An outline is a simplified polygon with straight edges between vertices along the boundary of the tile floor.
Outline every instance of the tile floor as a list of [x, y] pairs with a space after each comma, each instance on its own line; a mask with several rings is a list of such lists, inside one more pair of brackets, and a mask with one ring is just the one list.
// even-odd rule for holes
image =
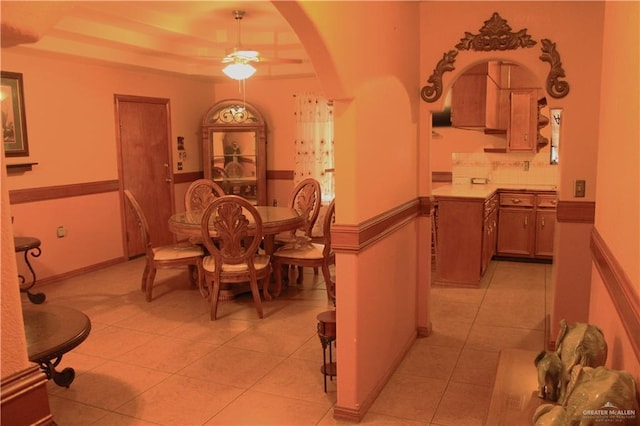
[[[77, 377], [68, 390], [48, 382], [51, 410], [59, 426], [80, 425], [317, 425], [350, 424], [332, 417], [336, 396], [336, 383], [330, 381], [325, 395], [320, 370], [322, 351], [316, 332], [316, 314], [329, 309], [322, 277], [306, 269], [304, 285], [289, 288], [276, 300], [264, 303], [265, 318], [259, 321], [250, 296], [220, 303], [218, 320], [210, 323], [208, 305], [195, 289], [186, 284], [186, 271], [159, 270], [152, 304], [144, 301], [139, 285], [144, 259], [138, 259], [39, 288], [47, 294], [47, 302], [75, 307], [90, 315], [93, 327], [88, 339], [65, 356], [59, 367], [74, 366]], [[484, 424], [500, 348], [543, 349], [551, 265], [493, 261], [479, 289], [433, 287], [433, 335], [418, 339], [367, 414], [361, 424], [462, 426]]]

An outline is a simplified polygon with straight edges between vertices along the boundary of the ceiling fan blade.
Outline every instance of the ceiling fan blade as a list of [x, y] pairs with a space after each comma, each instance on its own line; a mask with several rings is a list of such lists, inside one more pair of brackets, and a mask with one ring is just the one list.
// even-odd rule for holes
[[272, 64], [279, 64], [277, 63], [286, 64], [302, 64], [304, 60], [300, 59], [288, 58], [270, 58], [260, 57], [259, 62], [262, 62]]

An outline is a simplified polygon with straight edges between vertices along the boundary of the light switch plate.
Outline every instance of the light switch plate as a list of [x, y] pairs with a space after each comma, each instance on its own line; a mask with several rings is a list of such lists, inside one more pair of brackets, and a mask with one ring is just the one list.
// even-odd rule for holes
[[574, 190], [574, 197], [578, 198], [582, 198], [585, 197], [586, 189], [586, 181], [584, 180], [577, 180], [575, 181]]

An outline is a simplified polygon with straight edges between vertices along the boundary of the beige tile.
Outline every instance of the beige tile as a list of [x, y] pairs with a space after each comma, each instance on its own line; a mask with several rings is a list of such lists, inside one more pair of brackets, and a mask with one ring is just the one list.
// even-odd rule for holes
[[518, 329], [519, 328], [474, 325], [469, 336], [466, 347], [473, 349], [485, 351], [493, 351], [497, 352], [505, 348], [511, 348], [540, 351], [544, 346], [544, 331], [540, 330]]
[[422, 421], [429, 421], [433, 416], [435, 412], [439, 401], [442, 396], [446, 386], [446, 380], [422, 377], [400, 374], [395, 374], [386, 385], [368, 412], [396, 417], [409, 420]]
[[250, 350], [241, 349], [225, 345], [191, 364], [182, 370], [178, 374], [189, 377], [198, 378], [209, 381], [244, 388], [248, 388], [256, 383], [285, 358], [273, 355]]
[[227, 344], [234, 347], [252, 350], [285, 357], [291, 355], [313, 336], [316, 335], [315, 327], [315, 323], [311, 323], [308, 327], [303, 329], [290, 327], [281, 329], [270, 327], [257, 326], [248, 333], [242, 333], [230, 340]]
[[426, 339], [418, 339], [410, 349], [405, 357], [402, 361], [397, 370], [398, 374], [441, 379], [447, 380], [450, 376], [456, 364], [461, 348], [429, 345]]
[[182, 339], [206, 342], [217, 345], [222, 345], [252, 327], [257, 326], [250, 321], [227, 319], [229, 318], [222, 318], [211, 322], [208, 310], [207, 313], [200, 315], [188, 322], [185, 322], [176, 328], [167, 331], [162, 334], [172, 337], [178, 337]]
[[476, 319], [475, 324], [513, 327], [518, 328], [544, 330], [545, 300], [543, 292], [527, 290], [516, 290], [494, 291], [489, 290], [480, 308]]
[[[361, 425], [375, 425], [398, 426], [427, 426], [431, 423], [406, 419], [398, 417], [389, 416], [368, 412], [361, 421], [356, 424]], [[333, 418], [333, 411], [331, 411], [317, 424], [322, 426], [327, 425], [352, 425], [355, 423], [351, 420], [337, 419]]]
[[210, 419], [241, 394], [243, 389], [192, 378], [179, 376], [171, 376], [166, 380], [154, 386], [117, 409], [117, 412], [154, 423], [168, 425], [201, 425]]
[[336, 399], [335, 386], [332, 386], [332, 390], [324, 394], [323, 375], [320, 370], [322, 364], [321, 359], [312, 361], [289, 358], [278, 365], [264, 377], [255, 384], [251, 389], [256, 391], [323, 404], [328, 408], [334, 404]]
[[322, 358], [322, 345], [317, 334], [311, 337], [292, 354], [290, 358], [302, 359], [314, 361], [321, 360]]
[[448, 386], [433, 418], [432, 424], [447, 426], [482, 426], [487, 415], [490, 401], [491, 387], [451, 382]]
[[85, 426], [91, 424], [107, 415], [109, 411], [60, 397], [49, 395], [49, 406], [55, 422], [59, 425], [70, 426]]
[[175, 373], [207, 354], [218, 348], [218, 346], [207, 342], [202, 342], [185, 340], [173, 337], [158, 336], [145, 344], [115, 358], [117, 361], [162, 371], [169, 373]]
[[462, 348], [470, 331], [472, 325], [472, 321], [457, 322], [459, 321], [440, 319], [432, 319], [432, 330], [428, 337], [418, 339], [420, 340], [424, 339], [429, 345], [446, 346], [456, 348]]
[[297, 399], [271, 395], [249, 390], [235, 400], [204, 425], [210, 426], [219, 425], [314, 425], [320, 421], [327, 411], [326, 404], [309, 402]]
[[[323, 351], [316, 333], [317, 313], [334, 308], [327, 300], [323, 280], [306, 267], [303, 284], [286, 287], [278, 298], [263, 302], [265, 319], [258, 319], [250, 293], [219, 304], [218, 321], [209, 321], [209, 303], [187, 282], [185, 270], [162, 270], [151, 304], [146, 302], [139, 288], [144, 261], [139, 258], [43, 287], [48, 299], [84, 310], [92, 320], [93, 330], [86, 341], [64, 357], [60, 367], [72, 366], [76, 371], [76, 379], [68, 389], [47, 383], [52, 409], [62, 424], [130, 425], [225, 424], [353, 424], [333, 417], [337, 379], [328, 382], [330, 391], [325, 395], [320, 367]], [[432, 335], [417, 340], [361, 423], [397, 425], [450, 425], [483, 424], [499, 350], [507, 347], [540, 350], [544, 344], [543, 314], [549, 311], [552, 265], [492, 261], [478, 289], [433, 286], [431, 294]]]
[[103, 409], [112, 410], [129, 401], [151, 387], [166, 379], [170, 375], [155, 370], [134, 366], [113, 361], [108, 362], [77, 377], [70, 387], [57, 395], [58, 396]]
[[98, 421], [92, 424], [92, 426], [157, 426], [157, 423], [151, 423], [143, 420], [128, 416], [123, 415], [116, 413], [111, 413]]
[[154, 335], [112, 326], [108, 326], [90, 334], [86, 340], [74, 350], [78, 353], [107, 359], [112, 359], [122, 354], [134, 349], [147, 343], [155, 337]]
[[490, 387], [492, 386], [495, 379], [499, 355], [499, 352], [487, 351], [482, 351], [466, 348], [462, 352], [454, 370], [451, 380], [457, 382], [473, 384]]

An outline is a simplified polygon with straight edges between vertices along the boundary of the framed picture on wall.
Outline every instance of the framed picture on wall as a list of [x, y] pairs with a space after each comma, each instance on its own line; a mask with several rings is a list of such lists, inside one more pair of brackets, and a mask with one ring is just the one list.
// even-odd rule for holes
[[1, 71], [0, 97], [1, 105], [2, 135], [5, 155], [9, 157], [29, 156], [27, 134], [27, 130], [24, 103], [23, 86], [22, 74], [18, 73]]

